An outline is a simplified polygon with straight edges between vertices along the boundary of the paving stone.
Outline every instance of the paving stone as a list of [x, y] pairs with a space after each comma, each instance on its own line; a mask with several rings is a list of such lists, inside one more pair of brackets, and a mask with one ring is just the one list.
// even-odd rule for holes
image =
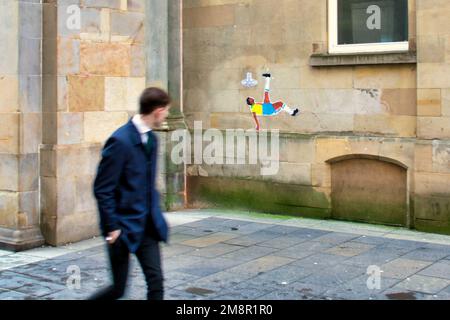
[[257, 245], [261, 246], [265, 246], [278, 249], [285, 249], [293, 246], [298, 244], [302, 242], [308, 241], [308, 238], [301, 238], [297, 236], [294, 236], [288, 235], [286, 236], [279, 237], [266, 241], [262, 242]]
[[271, 232], [279, 233], [283, 235], [287, 235], [293, 232], [297, 232], [301, 231], [299, 229], [301, 228], [290, 226], [281, 225], [278, 225], [265, 229], [266, 231]]
[[378, 245], [387, 243], [389, 240], [385, 238], [380, 237], [366, 236], [362, 236], [358, 238], [351, 240], [354, 242], [358, 242], [373, 245]]
[[[162, 255], [164, 258], [168, 258], [184, 254], [195, 250], [195, 248], [194, 247], [180, 244], [171, 244], [173, 245], [169, 245], [162, 248]], [[192, 241], [190, 240], [189, 240], [187, 241]]]
[[242, 261], [232, 259], [218, 258], [213, 259], [204, 259], [198, 263], [192, 264], [188, 267], [181, 267], [176, 271], [203, 277], [208, 276], [212, 274], [227, 270], [240, 264], [242, 264]]
[[43, 260], [43, 258], [36, 257], [24, 255], [22, 254], [14, 254], [12, 255], [6, 255], [1, 257], [0, 262], [0, 271], [31, 263]]
[[234, 233], [242, 235], [246, 235], [249, 234], [266, 229], [267, 229], [273, 226], [274, 225], [268, 224], [259, 223], [255, 222], [251, 222], [251, 223], [246, 224], [239, 227], [238, 230], [233, 230], [233, 234]]
[[359, 235], [343, 233], [338, 233], [332, 232], [334, 233], [328, 233], [322, 236], [315, 238], [314, 241], [332, 244], [336, 245], [341, 243], [346, 242], [359, 237]]
[[293, 259], [267, 255], [267, 256], [262, 257], [240, 265], [227, 270], [227, 272], [243, 274], [249, 274], [255, 276], [260, 274], [290, 263], [294, 261]]
[[303, 238], [309, 240], [315, 240], [315, 239], [328, 234], [331, 232], [327, 231], [321, 230], [302, 228], [296, 228], [298, 229], [288, 234], [293, 237]]
[[322, 242], [308, 241], [309, 242], [304, 242], [294, 246], [277, 252], [276, 255], [279, 256], [291, 258], [296, 259], [301, 259], [309, 256], [313, 254], [321, 252], [333, 247], [334, 245], [326, 242]]
[[399, 252], [398, 248], [383, 248], [377, 245], [377, 247], [359, 255], [350, 258], [345, 261], [344, 264], [348, 264], [369, 267], [367, 266], [375, 265], [380, 266], [384, 264], [394, 260], [402, 256], [404, 253], [403, 251]]
[[319, 285], [302, 281], [299, 281], [287, 286], [282, 290], [278, 290], [261, 297], [259, 298], [264, 300], [269, 299], [278, 299], [284, 297], [283, 299], [294, 300], [310, 300], [315, 299], [322, 296], [326, 291], [331, 288], [321, 285]]
[[174, 244], [178, 244], [185, 241], [190, 240], [191, 240], [198, 237], [196, 234], [196, 236], [184, 234], [182, 233], [177, 233], [172, 235], [171, 235], [169, 240], [169, 244], [164, 244], [163, 247], [168, 246]]
[[0, 250], [0, 256], [4, 256], [13, 254], [14, 253], [10, 251]]
[[410, 278], [406, 279], [394, 287], [392, 289], [402, 290], [406, 290], [424, 293], [427, 294], [436, 294], [444, 289], [450, 285], [450, 280], [444, 280], [444, 279], [425, 276], [419, 275], [414, 275]]
[[32, 300], [37, 298], [37, 297], [12, 290], [1, 290], [0, 288], [0, 300]]
[[414, 260], [399, 258], [380, 266], [383, 271], [383, 276], [391, 278], [404, 279], [416, 273], [417, 273], [431, 264], [432, 263], [418, 260]]
[[13, 290], [21, 293], [38, 297], [58, 291], [64, 290], [66, 287], [62, 285], [56, 284], [32, 277], [21, 275], [11, 272], [5, 271], [7, 272], [2, 272], [0, 280], [0, 288]]
[[373, 245], [366, 244], [355, 242], [345, 242], [335, 247], [331, 248], [325, 251], [328, 253], [340, 256], [349, 257], [360, 255], [360, 254], [368, 251], [374, 247]]
[[194, 256], [186, 255], [184, 256], [179, 256], [175, 259], [166, 259], [162, 261], [163, 270], [167, 271], [167, 272], [171, 271], [175, 271], [181, 268], [186, 268], [193, 264], [198, 263], [204, 260], [204, 258]]
[[217, 231], [210, 230], [206, 228], [189, 228], [177, 233], [179, 235], [185, 235], [192, 236], [201, 237], [205, 236], [210, 235], [216, 232]]
[[223, 290], [220, 295], [218, 295], [214, 298], [221, 300], [254, 300], [269, 293], [271, 291], [257, 286], [253, 287], [234, 287], [230, 289]]
[[387, 244], [390, 246], [394, 246], [403, 248], [407, 249], [411, 248], [411, 250], [415, 249], [420, 248], [426, 245], [426, 243], [415, 241], [406, 240], [396, 239], [390, 239]]
[[332, 267], [338, 264], [347, 259], [347, 257], [343, 256], [338, 256], [330, 254], [324, 253], [317, 253], [296, 261], [292, 263], [292, 266], [296, 266], [301, 267], [308, 270], [317, 270]]
[[445, 249], [435, 249], [428, 247], [421, 247], [410, 252], [405, 255], [402, 256], [402, 258], [417, 260], [430, 261], [436, 261], [440, 260], [444, 258], [450, 254], [450, 247], [449, 247]]
[[166, 287], [169, 288], [173, 288], [181, 285], [190, 281], [192, 281], [200, 278], [199, 276], [177, 271], [173, 271], [171, 272], [167, 272], [164, 274], [165, 282], [164, 282]]
[[280, 237], [280, 233], [276, 232], [271, 232], [266, 229], [264, 230], [258, 231], [245, 236], [239, 237], [226, 241], [225, 242], [225, 243], [235, 245], [246, 246], [250, 246], [270, 240], [276, 238]]
[[227, 233], [215, 233], [213, 234], [194, 239], [185, 241], [181, 243], [181, 244], [194, 247], [203, 248], [209, 246], [235, 238], [238, 235], [235, 235]]
[[313, 270], [292, 264], [289, 264], [263, 273], [245, 282], [248, 283], [252, 283], [254, 282], [259, 284], [262, 286], [267, 286], [275, 288], [279, 288], [298, 281], [312, 274]]
[[311, 283], [328, 287], [333, 287], [340, 286], [346, 282], [355, 278], [365, 273], [366, 269], [359, 267], [344, 265], [338, 265], [332, 268], [321, 270], [317, 270], [316, 272], [302, 280], [303, 283]]
[[370, 275], [362, 275], [345, 283], [338, 287], [327, 290], [323, 295], [329, 298], [335, 299], [339, 298], [349, 300], [365, 300], [374, 299], [372, 300], [386, 299], [382, 292], [390, 288], [400, 282], [400, 280], [385, 277], [381, 277], [380, 282], [380, 288], [369, 288], [367, 282]]
[[276, 249], [267, 247], [254, 246], [252, 247], [246, 247], [221, 256], [221, 258], [231, 259], [246, 262], [271, 254], [277, 251]]
[[196, 256], [209, 258], [216, 257], [232, 252], [238, 250], [242, 249], [242, 247], [240, 246], [232, 245], [224, 243], [219, 243], [214, 245], [196, 250], [191, 252], [192, 255]]
[[170, 300], [197, 300], [202, 299], [202, 296], [198, 295], [197, 295], [183, 291], [172, 289], [165, 294], [165, 299]]
[[417, 274], [421, 275], [440, 278], [450, 280], [450, 261], [448, 260], [442, 260], [426, 268]]
[[252, 276], [251, 274], [247, 274], [241, 273], [241, 274], [224, 271], [215, 274], [192, 281], [185, 283], [174, 288], [178, 290], [185, 290], [189, 288], [201, 288], [214, 291], [217, 291], [232, 287], [242, 282], [251, 278]]

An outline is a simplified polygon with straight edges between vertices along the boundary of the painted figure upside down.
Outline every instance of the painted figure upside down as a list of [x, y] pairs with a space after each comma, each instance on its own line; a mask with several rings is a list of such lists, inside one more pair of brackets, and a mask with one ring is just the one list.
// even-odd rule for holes
[[254, 97], [247, 97], [247, 104], [250, 108], [256, 125], [256, 130], [260, 131], [260, 124], [257, 116], [274, 116], [278, 115], [282, 110], [292, 116], [297, 116], [299, 112], [299, 108], [292, 109], [283, 102], [281, 101], [276, 102], [272, 103], [270, 99], [270, 88], [271, 74], [262, 74], [266, 79], [265, 91], [264, 98], [264, 102], [260, 103], [256, 103]]

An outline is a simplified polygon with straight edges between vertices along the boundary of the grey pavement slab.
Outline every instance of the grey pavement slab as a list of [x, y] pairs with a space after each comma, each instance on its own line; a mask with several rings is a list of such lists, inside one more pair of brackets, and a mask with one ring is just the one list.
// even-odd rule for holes
[[343, 256], [338, 256], [326, 253], [317, 253], [309, 256], [296, 261], [292, 263], [292, 266], [301, 267], [307, 270], [311, 270], [313, 271], [325, 268], [329, 268], [334, 266], [338, 263], [340, 263], [348, 259], [347, 257]]
[[420, 271], [424, 269], [431, 264], [431, 262], [416, 260], [407, 259], [399, 258], [380, 266], [383, 271], [383, 275], [390, 278], [403, 279], [411, 276]]
[[269, 247], [253, 246], [251, 247], [243, 247], [242, 249], [231, 252], [221, 256], [223, 258], [231, 259], [246, 262], [271, 254], [277, 251], [277, 249], [271, 248]]
[[405, 290], [424, 293], [427, 294], [436, 294], [440, 292], [450, 285], [450, 280], [446, 280], [444, 279], [426, 276], [418, 275], [414, 275], [404, 280], [392, 288], [394, 289], [401, 290]]
[[440, 278], [448, 280], [450, 280], [450, 260], [442, 260], [426, 268], [419, 272], [420, 276], [421, 275]]
[[223, 271], [225, 271], [238, 265], [243, 263], [241, 261], [234, 259], [218, 258], [213, 259], [204, 259], [196, 263], [192, 264], [187, 267], [180, 267], [177, 271], [193, 275], [202, 276], [206, 276]]

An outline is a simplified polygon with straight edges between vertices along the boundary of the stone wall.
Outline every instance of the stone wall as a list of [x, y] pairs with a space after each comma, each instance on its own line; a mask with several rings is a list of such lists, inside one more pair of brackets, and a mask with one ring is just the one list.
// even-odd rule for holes
[[[297, 119], [284, 114], [261, 121], [262, 129], [281, 129], [280, 173], [273, 177], [262, 177], [255, 166], [224, 165], [220, 166], [193, 165], [188, 168], [188, 185], [189, 201], [192, 206], [235, 205], [245, 208], [315, 217], [333, 217], [331, 197], [331, 166], [334, 160], [351, 156], [375, 157], [381, 161], [393, 162], [407, 169], [406, 226], [449, 233], [450, 210], [448, 176], [450, 155], [447, 151], [449, 122], [445, 112], [448, 58], [445, 43], [448, 39], [446, 24], [450, 14], [445, 1], [409, 1], [410, 15], [409, 32], [411, 52], [418, 51], [418, 63], [362, 66], [345, 66], [311, 67], [309, 61], [312, 54], [327, 53], [327, 1], [291, 0], [241, 0], [213, 1], [185, 0], [184, 5], [184, 113], [191, 129], [194, 121], [203, 121], [203, 127], [222, 129], [237, 128], [250, 129], [254, 126], [251, 115], [245, 102], [246, 97], [251, 96], [261, 99], [263, 92], [262, 72], [270, 71], [274, 76], [271, 95], [273, 100], [283, 99], [288, 105], [299, 106], [302, 113]], [[245, 89], [239, 84], [249, 70], [255, 74], [261, 85], [254, 89]]]
[[42, 15], [40, 2], [36, 1], [5, 0], [0, 2], [0, 33], [2, 53], [0, 64], [0, 215], [0, 242], [7, 248], [20, 248], [24, 249], [42, 244], [44, 240], [39, 232], [39, 147], [42, 139], [41, 126], [41, 63]]

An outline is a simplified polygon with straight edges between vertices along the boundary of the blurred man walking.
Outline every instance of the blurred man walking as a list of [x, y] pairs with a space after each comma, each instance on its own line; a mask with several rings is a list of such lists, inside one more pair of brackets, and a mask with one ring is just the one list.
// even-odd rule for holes
[[100, 225], [103, 235], [106, 239], [112, 272], [113, 285], [98, 292], [90, 298], [94, 300], [112, 300], [121, 298], [124, 294], [128, 277], [130, 252], [136, 255], [145, 275], [148, 289], [147, 298], [151, 300], [162, 300], [164, 296], [163, 277], [159, 242], [168, 240], [168, 226], [163, 216], [159, 205], [160, 197], [155, 185], [158, 140], [152, 130], [161, 126], [167, 117], [169, 112], [170, 98], [166, 92], [157, 88], [148, 88], [142, 94], [140, 100], [140, 112], [125, 125], [112, 134], [106, 143], [102, 155], [94, 185], [94, 192], [97, 200], [100, 217]]

